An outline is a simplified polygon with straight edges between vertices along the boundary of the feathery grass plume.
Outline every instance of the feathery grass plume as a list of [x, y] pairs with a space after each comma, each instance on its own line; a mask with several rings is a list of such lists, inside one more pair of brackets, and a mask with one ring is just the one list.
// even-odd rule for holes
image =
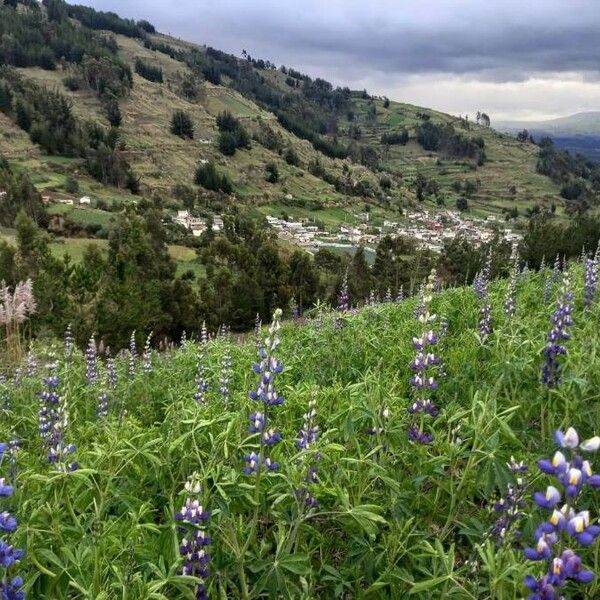
[[207, 528], [210, 518], [210, 512], [205, 510], [201, 502], [202, 490], [199, 474], [195, 472], [189, 478], [184, 487], [184, 491], [186, 498], [180, 511], [176, 512], [174, 516], [184, 534], [179, 547], [179, 553], [183, 560], [182, 575], [194, 577], [199, 580], [195, 585], [195, 599], [200, 600], [208, 600], [208, 594], [206, 581], [210, 574], [208, 567], [210, 559], [208, 547], [211, 543]]
[[560, 383], [560, 370], [561, 366], [558, 357], [566, 355], [567, 351], [563, 343], [570, 339], [569, 329], [573, 323], [572, 318], [572, 303], [573, 297], [570, 287], [570, 277], [568, 271], [564, 271], [563, 280], [560, 297], [556, 300], [556, 308], [551, 319], [552, 327], [549, 332], [547, 338], [547, 343], [543, 351], [544, 363], [542, 367], [541, 382], [545, 385], [550, 388], [554, 387]]
[[70, 362], [72, 358], [74, 349], [75, 343], [72, 331], [72, 326], [69, 322], [65, 331], [64, 336], [64, 355], [65, 361]]
[[137, 348], [135, 334], [135, 329], [130, 336], [129, 348], [128, 373], [129, 380], [135, 377], [136, 366], [137, 360]]
[[97, 354], [97, 348], [94, 334], [93, 333], [89, 340], [85, 355], [86, 363], [86, 381], [88, 385], [93, 385], [97, 383], [98, 377]]
[[584, 305], [589, 308], [594, 302], [597, 290], [598, 282], [598, 265], [595, 259], [585, 258], [584, 285]]
[[56, 362], [47, 365], [48, 375], [42, 379], [46, 389], [39, 393], [40, 407], [38, 415], [39, 421], [39, 430], [42, 442], [46, 449], [48, 462], [54, 465], [59, 472], [70, 472], [76, 470], [79, 466], [77, 462], [68, 463], [68, 457], [76, 451], [75, 444], [68, 444], [65, 440], [69, 421], [67, 407], [58, 393], [59, 381]]
[[267, 455], [267, 448], [271, 448], [281, 440], [281, 434], [270, 426], [270, 411], [273, 406], [281, 405], [284, 401], [283, 396], [278, 393], [274, 385], [275, 377], [283, 371], [283, 365], [275, 356], [275, 352], [280, 342], [279, 336], [280, 324], [282, 313], [281, 309], [275, 309], [273, 319], [261, 349], [260, 356], [261, 362], [253, 365], [253, 371], [258, 375], [259, 379], [256, 389], [250, 392], [249, 397], [262, 405], [257, 411], [251, 414], [249, 418], [250, 422], [249, 433], [260, 433], [260, 441], [258, 451], [245, 455], [246, 466], [244, 470], [247, 475], [258, 473], [263, 465], [267, 471], [274, 471], [280, 466]]
[[[0, 554], [0, 567], [2, 571], [0, 578], [0, 597], [4, 600], [23, 600], [26, 593], [22, 590], [23, 582], [22, 578], [18, 576], [10, 576], [10, 573], [24, 554], [22, 550], [14, 548], [9, 541], [9, 536], [17, 529], [17, 520], [9, 511], [3, 510], [0, 514]], [[7, 482], [6, 477], [0, 477], [0, 499], [10, 498], [14, 492], [14, 486]], [[5, 443], [0, 443], [0, 469], [6, 454], [9, 449], [9, 444]]]
[[12, 292], [3, 280], [0, 283], [0, 327], [4, 327], [7, 358], [12, 363], [18, 363], [22, 359], [21, 326], [31, 315], [35, 313], [37, 308], [35, 298], [33, 292], [33, 285], [31, 279], [27, 279], [16, 284]]
[[561, 598], [560, 590], [569, 580], [575, 583], [588, 584], [595, 578], [595, 573], [584, 568], [580, 556], [569, 547], [576, 543], [584, 547], [591, 546], [600, 534], [600, 526], [591, 522], [589, 511], [581, 509], [578, 503], [583, 490], [587, 488], [596, 489], [600, 487], [600, 475], [593, 473], [590, 462], [577, 451], [596, 452], [600, 447], [600, 437], [594, 437], [580, 444], [578, 432], [571, 426], [566, 432], [556, 431], [555, 438], [558, 448], [551, 459], [543, 459], [537, 462], [541, 473], [553, 476], [555, 485], [549, 485], [544, 492], [535, 492], [534, 497], [535, 504], [551, 513], [548, 519], [539, 525], [535, 531], [536, 546], [525, 548], [524, 553], [527, 559], [545, 563], [545, 569], [541, 576], [526, 575], [525, 584], [530, 591], [529, 600]]
[[[145, 343], [142, 355], [142, 370], [145, 375], [149, 375], [153, 370], [152, 363], [152, 352], [151, 343], [153, 334], [154, 333], [150, 332], [147, 337]], [[186, 342], [182, 339], [182, 347], [184, 347]]]
[[413, 337], [413, 345], [416, 351], [415, 359], [410, 365], [413, 375], [410, 381], [415, 399], [412, 405], [407, 409], [413, 418], [408, 431], [409, 440], [423, 444], [430, 444], [433, 440], [433, 434], [425, 430], [425, 415], [436, 418], [438, 411], [430, 396], [439, 387], [435, 377], [439, 369], [440, 361], [433, 351], [439, 338], [432, 328], [437, 316], [429, 311], [437, 272], [433, 268], [423, 288], [417, 320], [423, 327], [419, 337]]
[[317, 412], [317, 401], [315, 395], [309, 400], [306, 413], [303, 416], [303, 426], [299, 433], [298, 438], [295, 444], [297, 449], [302, 452], [301, 456], [298, 460], [298, 465], [306, 468], [303, 485], [296, 491], [296, 495], [301, 504], [307, 508], [315, 508], [320, 505], [314, 494], [312, 489], [314, 485], [319, 483], [318, 472], [316, 461], [320, 460], [320, 454], [311, 452], [313, 445], [317, 443], [320, 434], [320, 430], [316, 422]]

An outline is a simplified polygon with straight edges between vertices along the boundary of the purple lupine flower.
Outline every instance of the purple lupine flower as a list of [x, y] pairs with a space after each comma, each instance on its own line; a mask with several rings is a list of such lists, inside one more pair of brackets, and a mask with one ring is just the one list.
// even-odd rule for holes
[[423, 287], [418, 311], [416, 311], [418, 321], [423, 327], [421, 335], [413, 338], [413, 345], [416, 351], [416, 355], [410, 366], [413, 373], [410, 383], [413, 389], [415, 398], [408, 411], [414, 418], [409, 428], [408, 432], [409, 440], [423, 444], [430, 444], [433, 440], [433, 435], [424, 431], [424, 416], [437, 417], [438, 410], [430, 397], [431, 393], [437, 389], [438, 385], [436, 377], [439, 373], [441, 362], [434, 352], [434, 348], [439, 338], [431, 328], [436, 316], [429, 311], [436, 278], [436, 272], [433, 268], [426, 283]]
[[589, 511], [576, 511], [577, 502], [584, 488], [600, 489], [600, 476], [593, 473], [589, 462], [577, 451], [596, 452], [600, 447], [600, 437], [597, 436], [580, 443], [577, 431], [571, 427], [565, 432], [559, 431], [555, 432], [555, 439], [559, 448], [551, 459], [542, 459], [537, 463], [542, 472], [553, 476], [559, 488], [549, 484], [544, 492], [537, 492], [534, 496], [534, 500], [537, 505], [551, 512], [549, 518], [537, 527], [535, 534], [536, 546], [525, 548], [524, 553], [529, 560], [538, 561], [548, 561], [548, 572], [539, 579], [529, 575], [525, 578], [525, 585], [532, 593], [527, 597], [531, 600], [537, 600], [541, 598], [561, 598], [560, 590], [568, 580], [584, 584], [590, 583], [595, 577], [594, 573], [583, 568], [581, 559], [575, 551], [564, 547], [575, 542], [583, 546], [590, 546], [600, 535], [600, 525], [591, 522]]
[[552, 327], [547, 337], [547, 343], [543, 351], [544, 361], [541, 376], [541, 382], [550, 388], [554, 387], [560, 383], [560, 366], [559, 357], [564, 355], [568, 352], [562, 343], [570, 339], [569, 329], [572, 324], [572, 301], [573, 297], [570, 288], [570, 276], [566, 270], [563, 276], [561, 296], [557, 299], [556, 308], [551, 320]]
[[[186, 330], [183, 330], [181, 335], [180, 342], [180, 347], [184, 349], [187, 343], [187, 334]], [[150, 332], [149, 337], [151, 337], [152, 333], [151, 334]]]
[[17, 388], [21, 385], [22, 379], [22, 370], [20, 367], [16, 367], [13, 371], [12, 382], [13, 388]]
[[128, 376], [130, 379], [134, 378], [136, 369], [137, 355], [137, 348], [135, 334], [135, 329], [130, 336], [129, 349], [128, 372]]
[[489, 301], [489, 284], [491, 272], [491, 254], [489, 254], [484, 267], [477, 275], [474, 280], [473, 285], [475, 293], [481, 304], [479, 312], [479, 318], [478, 325], [479, 335], [482, 345], [486, 343], [487, 339], [492, 332], [492, 314], [491, 316], [492, 307]]
[[[20, 560], [24, 554], [22, 550], [14, 548], [9, 542], [8, 537], [17, 529], [17, 521], [15, 517], [7, 511], [2, 511], [0, 514], [0, 533], [3, 537], [0, 540], [0, 567], [3, 571], [0, 577], [0, 598], [8, 600], [23, 600], [26, 592], [22, 591], [23, 580], [19, 577], [15, 577], [9, 580], [8, 575], [8, 570]], [[14, 490], [13, 486], [6, 483], [4, 477], [0, 477], [0, 498], [4, 498], [12, 496]], [[10, 444], [0, 443], [0, 468], [9, 445]]]
[[339, 312], [347, 312], [349, 309], [349, 304], [348, 281], [348, 273], [346, 272], [343, 279], [342, 284], [340, 291], [338, 295], [338, 305], [337, 307]]
[[208, 600], [206, 581], [210, 574], [208, 566], [210, 559], [208, 547], [211, 543], [207, 528], [210, 518], [210, 512], [204, 509], [201, 502], [201, 488], [199, 475], [195, 472], [188, 480], [184, 487], [186, 498], [181, 510], [175, 513], [175, 518], [184, 534], [179, 547], [179, 551], [183, 560], [182, 575], [195, 577], [199, 580], [195, 587], [195, 596], [197, 600]]
[[518, 464], [512, 456], [508, 466], [515, 477], [515, 481], [507, 485], [507, 492], [505, 496], [500, 498], [493, 506], [493, 511], [499, 516], [492, 527], [490, 532], [494, 539], [497, 546], [504, 545], [507, 539], [520, 537], [520, 531], [515, 529], [516, 523], [524, 517], [523, 510], [525, 506], [525, 497], [526, 485], [523, 479], [522, 474], [527, 471], [527, 467], [521, 460]]
[[29, 379], [37, 376], [38, 368], [37, 358], [34, 352], [30, 349], [27, 356], [26, 371], [26, 375]]
[[419, 287], [419, 291], [418, 296], [419, 300], [413, 311], [413, 315], [416, 320], [420, 320], [421, 315], [424, 313], [425, 308], [422, 300], [425, 294], [425, 284], [421, 283]]
[[0, 375], [0, 408], [5, 411], [11, 411], [11, 389], [8, 384], [4, 375]]
[[401, 303], [404, 299], [404, 296], [403, 285], [401, 285], [398, 290], [396, 297], [396, 301], [397, 303]]
[[206, 379], [206, 370], [204, 364], [204, 353], [201, 353], [198, 358], [197, 367], [197, 372], [195, 381], [196, 383], [196, 391], [194, 395], [194, 400], [200, 405], [204, 404], [205, 400], [205, 395], [208, 389], [208, 383]]
[[384, 300], [387, 304], [388, 303], [392, 302], [392, 293], [390, 288], [388, 287], [385, 294]]
[[106, 419], [108, 415], [109, 405], [109, 397], [106, 391], [101, 391], [98, 396], [97, 405], [97, 415], [100, 420]]
[[585, 276], [584, 274], [585, 281], [584, 304], [587, 308], [593, 304], [596, 294], [598, 283], [598, 265], [594, 259], [586, 258], [585, 265]]
[[[153, 370], [152, 365], [152, 355], [151, 342], [153, 334], [154, 333], [150, 332], [146, 339], [142, 355], [142, 370], [145, 375], [149, 375]], [[181, 344], [185, 346], [185, 342]]]
[[319, 506], [319, 502], [314, 495], [311, 487], [319, 482], [318, 473], [318, 468], [314, 461], [320, 460], [320, 453], [311, 453], [312, 447], [318, 440], [320, 431], [316, 423], [317, 409], [316, 397], [314, 397], [309, 400], [307, 411], [303, 416], [303, 425], [296, 442], [296, 448], [302, 452], [301, 456], [297, 462], [298, 466], [307, 465], [303, 483], [296, 491], [296, 496], [301, 504], [308, 508], [315, 508]]
[[85, 355], [86, 361], [86, 381], [88, 385], [94, 385], [97, 381], [98, 377], [97, 358], [97, 348], [94, 335], [93, 333], [89, 340]]
[[516, 245], [513, 249], [513, 265], [511, 271], [509, 283], [507, 289], [504, 305], [504, 313], [508, 319], [512, 319], [516, 313], [516, 294], [519, 275], [519, 260]]
[[316, 332], [319, 333], [321, 332], [323, 325], [323, 316], [321, 308], [319, 307], [317, 313], [314, 319], [314, 327]]
[[208, 333], [205, 321], [203, 321], [201, 329], [201, 333], [200, 340], [203, 345], [207, 344], [208, 342]]
[[67, 409], [58, 392], [59, 378], [56, 372], [56, 364], [49, 364], [48, 369], [48, 376], [42, 379], [46, 388], [39, 394], [40, 400], [40, 408], [38, 414], [40, 435], [47, 452], [48, 462], [55, 465], [56, 469], [63, 472], [70, 472], [76, 470], [79, 466], [77, 462], [71, 463], [67, 462], [69, 456], [76, 451], [76, 445], [65, 442], [65, 437], [68, 427], [68, 414]]
[[373, 306], [377, 304], [377, 300], [375, 292], [373, 289], [371, 289], [369, 295], [367, 302], [367, 303], [369, 306]]
[[232, 373], [232, 363], [231, 354], [228, 342], [226, 342], [225, 345], [224, 352], [221, 363], [221, 370], [219, 382], [219, 390], [225, 404], [228, 404], [230, 397], [230, 389]]
[[299, 308], [294, 296], [293, 295], [290, 301], [290, 310], [291, 318], [294, 320], [298, 319], [300, 315]]
[[560, 280], [561, 274], [561, 261], [559, 256], [557, 255], [555, 259], [552, 271], [550, 275], [546, 279], [544, 289], [544, 302], [547, 303], [551, 298], [553, 292], [556, 286]]
[[245, 456], [246, 465], [244, 470], [246, 474], [257, 473], [263, 464], [267, 470], [277, 470], [278, 464], [266, 456], [266, 448], [271, 447], [280, 441], [282, 435], [271, 427], [265, 429], [271, 422], [269, 411], [272, 407], [284, 403], [284, 398], [277, 391], [274, 384], [275, 377], [283, 371], [283, 365], [275, 356], [275, 352], [280, 342], [279, 336], [280, 324], [282, 313], [281, 309], [276, 309], [266, 337], [260, 351], [261, 362], [253, 366], [253, 371], [260, 377], [256, 389], [250, 392], [249, 397], [254, 400], [263, 404], [262, 410], [253, 413], [250, 417], [250, 433], [260, 433], [259, 453], [253, 451]]
[[72, 326], [70, 322], [65, 330], [64, 337], [64, 356], [66, 361], [68, 362], [72, 359], [75, 343], [72, 331]]

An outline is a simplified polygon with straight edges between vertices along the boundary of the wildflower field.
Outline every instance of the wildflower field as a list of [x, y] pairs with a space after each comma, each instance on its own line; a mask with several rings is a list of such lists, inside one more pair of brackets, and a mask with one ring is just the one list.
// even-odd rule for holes
[[189, 341], [158, 354], [147, 346], [107, 359], [92, 341], [86, 353], [75, 351], [69, 338], [53, 347], [40, 347], [1, 385], [0, 468], [2, 598], [90, 599], [297, 598], [539, 599], [600, 598], [598, 528], [600, 478], [593, 472], [600, 413], [599, 308], [595, 301], [596, 261], [589, 259], [564, 271], [517, 272], [508, 281], [488, 282], [484, 270], [472, 287], [437, 291], [433, 275], [419, 297], [320, 314], [314, 319], [279, 322], [279, 315], [257, 335], [235, 343], [225, 335]]

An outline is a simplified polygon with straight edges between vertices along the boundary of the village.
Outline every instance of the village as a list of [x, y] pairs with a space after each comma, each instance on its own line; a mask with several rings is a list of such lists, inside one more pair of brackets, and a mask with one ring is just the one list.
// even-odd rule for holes
[[294, 221], [268, 215], [266, 219], [269, 225], [274, 228], [281, 239], [299, 246], [313, 254], [320, 246], [349, 247], [361, 245], [367, 247], [375, 247], [384, 236], [389, 235], [393, 237], [402, 236], [416, 240], [420, 247], [436, 252], [441, 252], [444, 242], [461, 235], [475, 246], [488, 242], [496, 235], [511, 243], [518, 242], [522, 236], [505, 225], [503, 221], [492, 215], [485, 219], [467, 218], [457, 211], [448, 210], [433, 213], [427, 210], [409, 213], [403, 223], [385, 219], [381, 225], [375, 226], [369, 222], [369, 213], [356, 213], [355, 218], [361, 222], [355, 225], [343, 224], [335, 231], [328, 231], [310, 223], [308, 219], [301, 219]]

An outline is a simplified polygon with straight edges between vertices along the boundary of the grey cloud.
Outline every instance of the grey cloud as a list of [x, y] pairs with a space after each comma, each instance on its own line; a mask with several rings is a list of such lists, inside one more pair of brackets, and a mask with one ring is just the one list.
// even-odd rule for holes
[[[575, 72], [580, 81], [595, 82], [600, 78], [600, 13], [597, 0], [353, 0], [203, 0], [127, 0], [76, 0], [103, 10], [112, 10], [126, 16], [149, 19], [163, 32], [238, 54], [245, 49], [252, 55], [297, 68], [312, 75], [325, 77], [337, 84], [358, 87], [368, 86], [372, 92], [390, 94], [410, 89], [412, 78], [420, 77], [434, 85], [436, 81], [454, 81], [457, 97], [448, 102], [430, 103], [444, 109], [468, 99], [467, 94], [487, 90], [486, 85], [524, 84], [536, 78], [565, 79]], [[574, 82], [573, 93], [575, 107], [578, 90], [591, 94], [589, 87], [578, 88]], [[466, 84], [474, 81], [482, 83], [481, 91]], [[536, 92], [543, 101], [544, 94], [538, 86]]]

